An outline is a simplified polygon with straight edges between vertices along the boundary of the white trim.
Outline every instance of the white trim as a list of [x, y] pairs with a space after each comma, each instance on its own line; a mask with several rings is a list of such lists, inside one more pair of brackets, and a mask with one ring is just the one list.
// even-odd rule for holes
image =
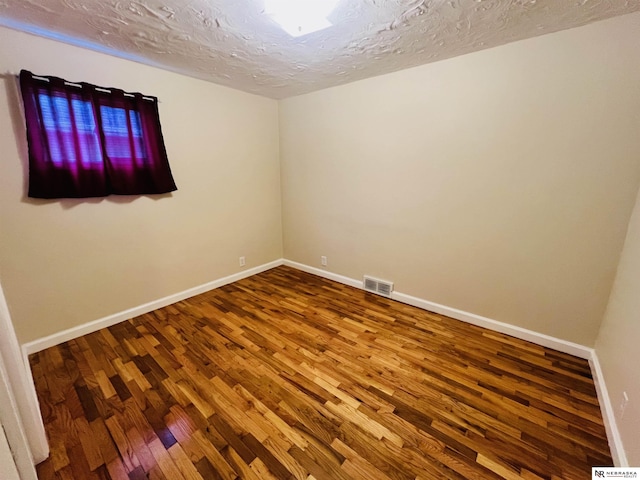
[[322, 269], [310, 266], [296, 262], [284, 259], [283, 264], [290, 267], [309, 273], [317, 275], [331, 280], [357, 288], [363, 289], [363, 282]]
[[[389, 298], [426, 310], [505, 334], [528, 341], [585, 359], [591, 358], [592, 349], [588, 347], [561, 339], [516, 326], [426, 300], [394, 291]], [[291, 267], [354, 287], [363, 289], [363, 282], [325, 270], [285, 259], [283, 264]]]
[[[611, 450], [615, 465], [624, 467], [628, 466], [625, 454], [601, 368], [594, 350], [588, 347], [478, 315], [398, 292], [393, 292], [391, 298], [398, 301], [475, 325], [479, 326], [582, 358], [589, 360]], [[279, 266], [284, 265], [363, 290], [363, 282], [358, 280], [322, 269], [285, 259], [279, 259], [272, 262], [231, 275], [97, 320], [27, 343], [22, 346], [22, 353], [27, 366], [29, 355], [50, 347], [87, 334], [199, 294], [226, 285]], [[27, 379], [33, 384], [31, 372], [27, 367]]]
[[[0, 286], [0, 366], [3, 372], [6, 368], [6, 377], [3, 381], [6, 385], [7, 392], [0, 402], [0, 416], [4, 417], [4, 422], [8, 441], [15, 453], [16, 465], [21, 476], [25, 479], [36, 479], [36, 474], [33, 465], [46, 459], [49, 454], [49, 448], [34, 384], [31, 380], [31, 373], [28, 364], [23, 361], [20, 348], [1, 285]], [[3, 397], [2, 391], [0, 397]]]
[[627, 467], [629, 466], [620, 433], [618, 429], [613, 406], [608, 391], [601, 366], [598, 359], [596, 351], [592, 349], [592, 353], [589, 361], [598, 398], [601, 410], [605, 428], [614, 465], [618, 467]]
[[0, 478], [7, 480], [20, 480], [15, 460], [12, 454], [12, 452], [5, 434], [5, 431], [0, 420]]
[[37, 475], [34, 465], [35, 463], [29, 445], [26, 431], [20, 416], [18, 405], [11, 386], [9, 376], [2, 358], [0, 355], [0, 425], [6, 433], [6, 439], [10, 448], [9, 454], [15, 469], [20, 473], [20, 478], [27, 480], [37, 480]]
[[[364, 282], [322, 269], [285, 259], [279, 259], [269, 263], [234, 274], [172, 295], [87, 323], [23, 344], [22, 348], [25, 359], [32, 354], [101, 329], [185, 299], [271, 269], [283, 264], [290, 267], [313, 274], [357, 288], [362, 289]], [[475, 325], [512, 336], [585, 359], [591, 359], [592, 349], [585, 346], [523, 328], [454, 308], [398, 292], [393, 292], [391, 298], [398, 301]]]
[[191, 297], [240, 280], [279, 266], [283, 264], [283, 260], [279, 259], [217, 280], [215, 280], [157, 300], [117, 313], [35, 340], [22, 345], [22, 352], [25, 359], [30, 355], [48, 348], [116, 324], [135, 317], [172, 304]]
[[589, 359], [591, 354], [592, 349], [588, 347], [527, 329], [457, 309], [419, 298], [397, 292], [393, 292], [391, 298], [398, 301], [459, 320], [471, 324], [482, 327], [540, 345], [585, 359]]

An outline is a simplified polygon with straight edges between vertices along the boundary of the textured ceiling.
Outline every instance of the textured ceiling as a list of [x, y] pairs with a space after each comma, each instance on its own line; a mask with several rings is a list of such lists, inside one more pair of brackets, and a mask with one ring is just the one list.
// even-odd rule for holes
[[33, 32], [116, 54], [139, 61], [249, 92], [276, 98], [283, 98], [431, 62], [640, 10], [640, 0], [341, 0], [330, 17], [334, 27], [293, 39], [263, 14], [263, 0], [0, 0], [0, 24]]

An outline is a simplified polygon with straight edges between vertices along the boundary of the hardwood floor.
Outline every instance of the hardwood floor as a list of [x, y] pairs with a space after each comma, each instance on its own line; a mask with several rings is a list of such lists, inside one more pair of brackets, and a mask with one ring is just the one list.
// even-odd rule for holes
[[431, 313], [285, 267], [280, 267], [35, 354], [30, 359], [51, 448], [51, 457], [38, 466], [39, 479], [189, 480], [194, 479], [385, 479], [591, 479], [591, 466], [612, 464], [588, 363], [581, 359]]

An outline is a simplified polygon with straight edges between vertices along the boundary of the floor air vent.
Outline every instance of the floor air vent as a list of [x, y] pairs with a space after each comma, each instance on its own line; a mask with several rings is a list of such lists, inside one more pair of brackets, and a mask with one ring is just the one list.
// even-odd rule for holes
[[388, 281], [382, 280], [367, 276], [364, 276], [364, 289], [370, 292], [389, 297], [393, 290], [393, 283]]

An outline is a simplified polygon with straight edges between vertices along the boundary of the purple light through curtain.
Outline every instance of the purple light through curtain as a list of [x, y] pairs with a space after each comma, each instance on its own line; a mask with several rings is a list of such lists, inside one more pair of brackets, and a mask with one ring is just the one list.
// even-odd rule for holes
[[25, 112], [29, 153], [29, 197], [42, 198], [76, 198], [105, 196], [111, 194], [130, 195], [167, 193], [176, 190], [167, 157], [159, 119], [157, 99], [116, 89], [108, 89], [85, 83], [71, 83], [56, 77], [41, 77], [24, 70], [20, 74], [20, 83]]

